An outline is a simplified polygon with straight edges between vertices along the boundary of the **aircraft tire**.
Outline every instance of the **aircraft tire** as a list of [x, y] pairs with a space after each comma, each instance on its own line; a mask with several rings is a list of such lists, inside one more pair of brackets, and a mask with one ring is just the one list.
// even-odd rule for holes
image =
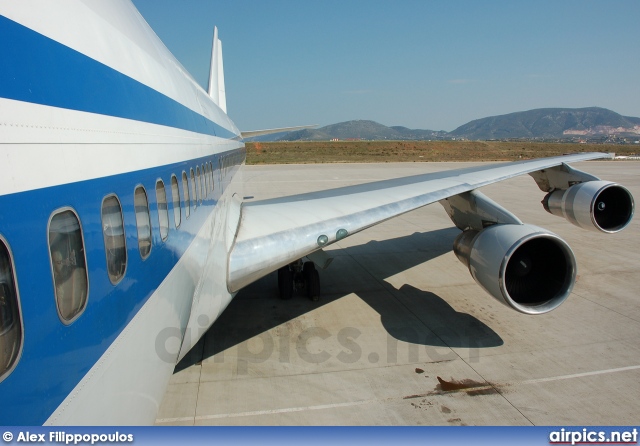
[[307, 277], [307, 283], [308, 297], [313, 301], [318, 301], [320, 297], [320, 280], [318, 271], [314, 268], [308, 272]]
[[278, 269], [278, 283], [279, 295], [281, 299], [286, 300], [291, 299], [293, 295], [293, 274], [288, 265]]

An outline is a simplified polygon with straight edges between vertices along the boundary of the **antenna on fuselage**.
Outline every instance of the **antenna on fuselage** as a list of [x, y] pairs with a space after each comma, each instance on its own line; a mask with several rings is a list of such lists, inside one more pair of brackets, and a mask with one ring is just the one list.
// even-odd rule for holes
[[212, 99], [225, 113], [227, 112], [226, 103], [226, 97], [224, 81], [224, 76], [222, 52], [222, 44], [218, 37], [218, 31], [217, 27], [214, 27], [214, 32], [213, 39], [208, 88], [208, 94]]

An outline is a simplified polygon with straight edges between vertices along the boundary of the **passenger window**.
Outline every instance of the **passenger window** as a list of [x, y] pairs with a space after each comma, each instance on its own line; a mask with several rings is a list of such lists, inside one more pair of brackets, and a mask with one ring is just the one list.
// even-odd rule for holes
[[204, 169], [207, 174], [206, 174], [205, 179], [206, 181], [205, 182], [207, 186], [207, 194], [208, 196], [211, 191], [211, 179], [209, 169], [209, 163], [207, 162], [208, 163], [204, 165]]
[[180, 197], [177, 177], [173, 174], [171, 177], [171, 186], [173, 203], [173, 207], [175, 226], [177, 229], [181, 223], [181, 211], [180, 204], [181, 202]]
[[169, 222], [167, 201], [165, 187], [161, 179], [156, 182], [156, 193], [158, 214], [160, 229], [160, 234], [163, 241], [164, 241], [168, 238]]
[[145, 188], [142, 185], [135, 188], [134, 197], [134, 204], [136, 217], [139, 251], [142, 259], [146, 259], [149, 255], [152, 247], [151, 227], [148, 200]]
[[114, 194], [105, 198], [102, 205], [102, 223], [104, 240], [106, 255], [107, 269], [110, 281], [115, 285], [121, 280], [125, 273], [127, 261], [126, 245], [124, 227], [121, 205], [118, 199]]
[[182, 175], [182, 179], [183, 191], [185, 203], [185, 208], [186, 218], [188, 219], [190, 215], [190, 205], [191, 207], [190, 200], [188, 184], [187, 176], [186, 172], [183, 171]]
[[206, 176], [204, 166], [202, 163], [201, 168], [201, 172], [202, 174], [201, 179], [202, 199], [204, 200], [208, 194], [208, 192], [206, 186]]
[[203, 199], [202, 194], [201, 181], [200, 174], [200, 170], [199, 166], [196, 166], [196, 186], [198, 201], [201, 205]]
[[192, 198], [193, 208], [196, 209], [197, 205], [197, 192], [195, 179], [194, 172], [193, 168], [190, 169], [191, 186], [191, 190], [192, 194], [191, 193]]
[[206, 184], [206, 177], [204, 168], [204, 164], [202, 164], [201, 167], [201, 188], [203, 193], [202, 196], [203, 200], [206, 199], [207, 194], [207, 190], [205, 186]]
[[211, 189], [212, 193], [215, 189], [214, 180], [213, 170], [213, 166], [210, 160], [209, 165], [209, 172]]
[[52, 217], [49, 224], [48, 239], [58, 313], [63, 323], [68, 324], [80, 315], [86, 305], [88, 294], [88, 279], [83, 236], [78, 216], [71, 210], [67, 209], [57, 213]]
[[203, 174], [205, 182], [205, 192], [207, 197], [210, 191], [209, 183], [209, 179], [208, 162], [206, 165], [202, 165]]
[[22, 323], [13, 268], [12, 259], [8, 247], [0, 237], [0, 381], [11, 372], [20, 355], [23, 339], [23, 334]]

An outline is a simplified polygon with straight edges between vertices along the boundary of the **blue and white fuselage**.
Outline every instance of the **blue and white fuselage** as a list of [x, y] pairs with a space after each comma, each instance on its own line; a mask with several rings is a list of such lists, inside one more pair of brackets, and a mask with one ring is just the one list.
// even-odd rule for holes
[[[225, 268], [216, 267], [216, 254], [227, 249], [225, 215], [240, 182], [235, 175], [244, 160], [244, 147], [238, 129], [202, 88], [187, 74], [128, 1], [88, 2], [41, 2], [5, 2], [0, 8], [0, 164], [0, 239], [9, 255], [19, 310], [20, 337], [18, 357], [1, 375], [0, 392], [4, 403], [0, 407], [0, 424], [87, 423], [152, 423], [181, 348], [186, 352], [193, 336], [180, 343], [190, 321], [196, 325], [192, 331], [202, 334], [232, 299], [225, 282]], [[84, 243], [87, 292], [70, 321], [66, 320], [56, 297], [56, 283], [51, 247], [56, 215], [76, 215]], [[114, 277], [108, 269], [102, 204], [111, 196], [121, 204], [126, 256]], [[143, 256], [140, 246], [134, 192], [142, 186], [146, 192], [151, 233], [150, 251]]]

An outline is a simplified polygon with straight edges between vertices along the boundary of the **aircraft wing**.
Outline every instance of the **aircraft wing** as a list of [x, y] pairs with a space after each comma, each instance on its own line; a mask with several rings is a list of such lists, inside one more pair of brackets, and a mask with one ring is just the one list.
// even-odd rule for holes
[[317, 123], [313, 125], [307, 125], [291, 127], [279, 128], [259, 130], [246, 131], [242, 131], [241, 134], [242, 138], [244, 139], [261, 136], [278, 133], [288, 132], [306, 129], [313, 128], [317, 127]]
[[231, 292], [235, 292], [270, 272], [321, 249], [343, 238], [394, 217], [426, 205], [513, 177], [575, 162], [610, 157], [603, 153], [586, 153], [549, 158], [497, 164], [426, 174], [268, 200], [242, 204], [240, 221], [235, 240], [230, 252], [228, 276], [228, 287]]

